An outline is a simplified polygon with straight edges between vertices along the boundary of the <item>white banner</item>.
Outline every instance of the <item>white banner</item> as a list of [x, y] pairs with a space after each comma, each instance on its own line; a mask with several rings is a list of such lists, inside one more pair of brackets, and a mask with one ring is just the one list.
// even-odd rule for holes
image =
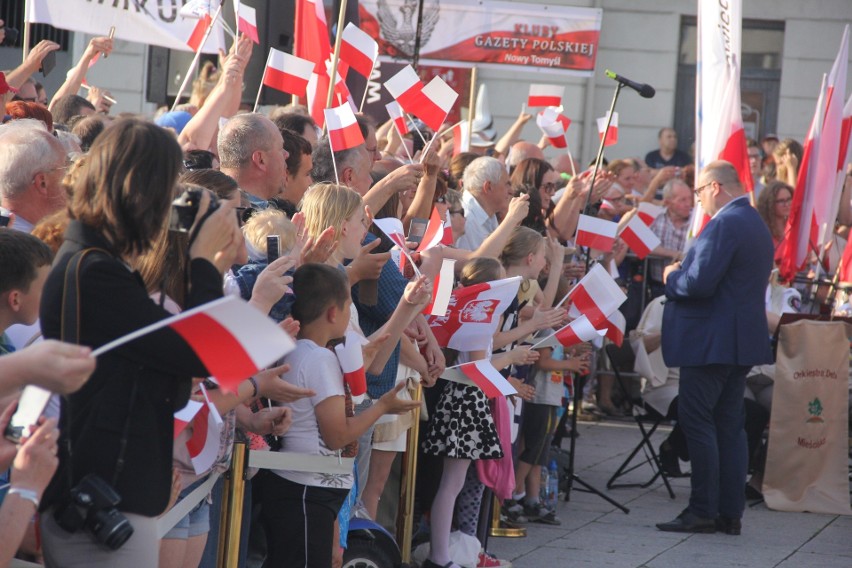
[[[106, 36], [111, 26], [115, 26], [115, 39], [169, 48], [174, 50], [191, 51], [187, 43], [198, 20], [181, 18], [178, 12], [183, 3], [178, 0], [153, 2], [142, 0], [126, 0], [119, 2], [109, 2], [86, 0], [27, 0], [27, 21], [34, 23], [45, 23], [61, 29], [102, 36]], [[226, 49], [223, 28], [218, 23], [203, 48], [203, 53], [217, 53], [219, 48]]]
[[[475, 2], [455, 0], [424, 0], [420, 53], [421, 61], [427, 64], [446, 64], [450, 62], [465, 62], [475, 66], [492, 64], [522, 66], [528, 70], [559, 70], [589, 77], [594, 69], [603, 10], [542, 4], [524, 4], [486, 0]], [[406, 0], [360, 0], [361, 28], [378, 41], [381, 55], [395, 57], [409, 57], [414, 51], [417, 23], [416, 3]]]

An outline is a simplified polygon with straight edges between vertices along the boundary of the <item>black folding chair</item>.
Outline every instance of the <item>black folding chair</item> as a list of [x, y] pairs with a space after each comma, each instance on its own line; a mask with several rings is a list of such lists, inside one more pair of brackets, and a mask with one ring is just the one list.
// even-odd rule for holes
[[[607, 483], [607, 488], [636, 487], [647, 488], [661, 476], [670, 497], [674, 499], [675, 495], [669, 482], [668, 477], [662, 467], [660, 458], [651, 441], [652, 436], [661, 423], [665, 421], [666, 417], [645, 403], [641, 397], [632, 397], [633, 417], [639, 428], [642, 438]], [[615, 377], [622, 390], [629, 396], [630, 391], [625, 383], [625, 379], [641, 377], [634, 371], [635, 355], [629, 342], [625, 341], [621, 347], [609, 343], [604, 349], [608, 358]], [[618, 479], [646, 464], [650, 465], [654, 473], [650, 479], [643, 483], [636, 482], [630, 483], [615, 483]], [[640, 450], [644, 450], [644, 460], [633, 463]]]

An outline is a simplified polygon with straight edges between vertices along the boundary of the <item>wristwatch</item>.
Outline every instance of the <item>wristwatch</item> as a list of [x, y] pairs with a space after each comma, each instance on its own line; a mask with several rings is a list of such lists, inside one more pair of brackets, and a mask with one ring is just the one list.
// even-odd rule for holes
[[38, 509], [40, 504], [37, 492], [33, 490], [15, 487], [12, 487], [8, 490], [7, 495], [11, 495], [16, 494], [22, 499], [29, 501], [33, 504], [36, 510]]

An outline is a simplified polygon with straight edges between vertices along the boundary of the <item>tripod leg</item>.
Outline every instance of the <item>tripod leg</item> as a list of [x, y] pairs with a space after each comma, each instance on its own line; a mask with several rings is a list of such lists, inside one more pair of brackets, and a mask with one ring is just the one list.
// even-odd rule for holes
[[575, 474], [572, 475], [574, 481], [583, 487], [585, 491], [592, 493], [600, 497], [614, 506], [622, 510], [625, 514], [629, 514], [629, 508], [617, 502], [599, 490], [588, 484]]

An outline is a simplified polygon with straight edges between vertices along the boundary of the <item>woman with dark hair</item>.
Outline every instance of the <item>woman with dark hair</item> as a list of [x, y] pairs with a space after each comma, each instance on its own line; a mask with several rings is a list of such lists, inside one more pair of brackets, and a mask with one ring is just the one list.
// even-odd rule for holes
[[790, 214], [793, 194], [793, 188], [782, 181], [774, 180], [765, 187], [758, 198], [757, 207], [758, 212], [770, 231], [776, 250], [784, 237], [788, 218]]
[[[84, 388], [61, 401], [60, 466], [41, 503], [41, 525], [46, 566], [158, 566], [156, 518], [167, 508], [172, 486], [173, 413], [187, 404], [192, 377], [206, 376], [208, 371], [186, 344], [167, 328], [101, 354], [96, 370]], [[118, 121], [97, 138], [75, 182], [69, 212], [71, 221], [44, 290], [40, 315], [44, 336], [75, 342], [95, 348], [170, 316], [168, 312], [152, 301], [140, 276], [130, 268], [137, 257], [149, 250], [167, 222], [181, 165], [181, 151], [174, 137], [151, 123], [128, 119]], [[190, 272], [186, 308], [192, 308], [222, 296], [222, 272], [229, 266], [241, 237], [232, 207], [225, 203], [209, 214], [210, 196], [203, 194], [187, 249]], [[111, 550], [92, 534], [91, 523], [74, 522], [75, 507], [71, 498], [75, 488], [90, 491], [94, 478], [121, 496], [117, 508], [131, 525], [133, 534], [123, 543], [118, 528], [112, 533]], [[63, 317], [76, 302], [77, 319], [69, 324]], [[98, 502], [91, 509], [110, 510]], [[66, 290], [66, 281], [77, 284]]]
[[510, 181], [515, 195], [528, 194], [530, 198], [529, 216], [520, 224], [546, 235], [549, 227], [554, 208], [552, 198], [560, 184], [560, 176], [547, 161], [536, 158], [527, 158], [519, 163], [512, 175]]

